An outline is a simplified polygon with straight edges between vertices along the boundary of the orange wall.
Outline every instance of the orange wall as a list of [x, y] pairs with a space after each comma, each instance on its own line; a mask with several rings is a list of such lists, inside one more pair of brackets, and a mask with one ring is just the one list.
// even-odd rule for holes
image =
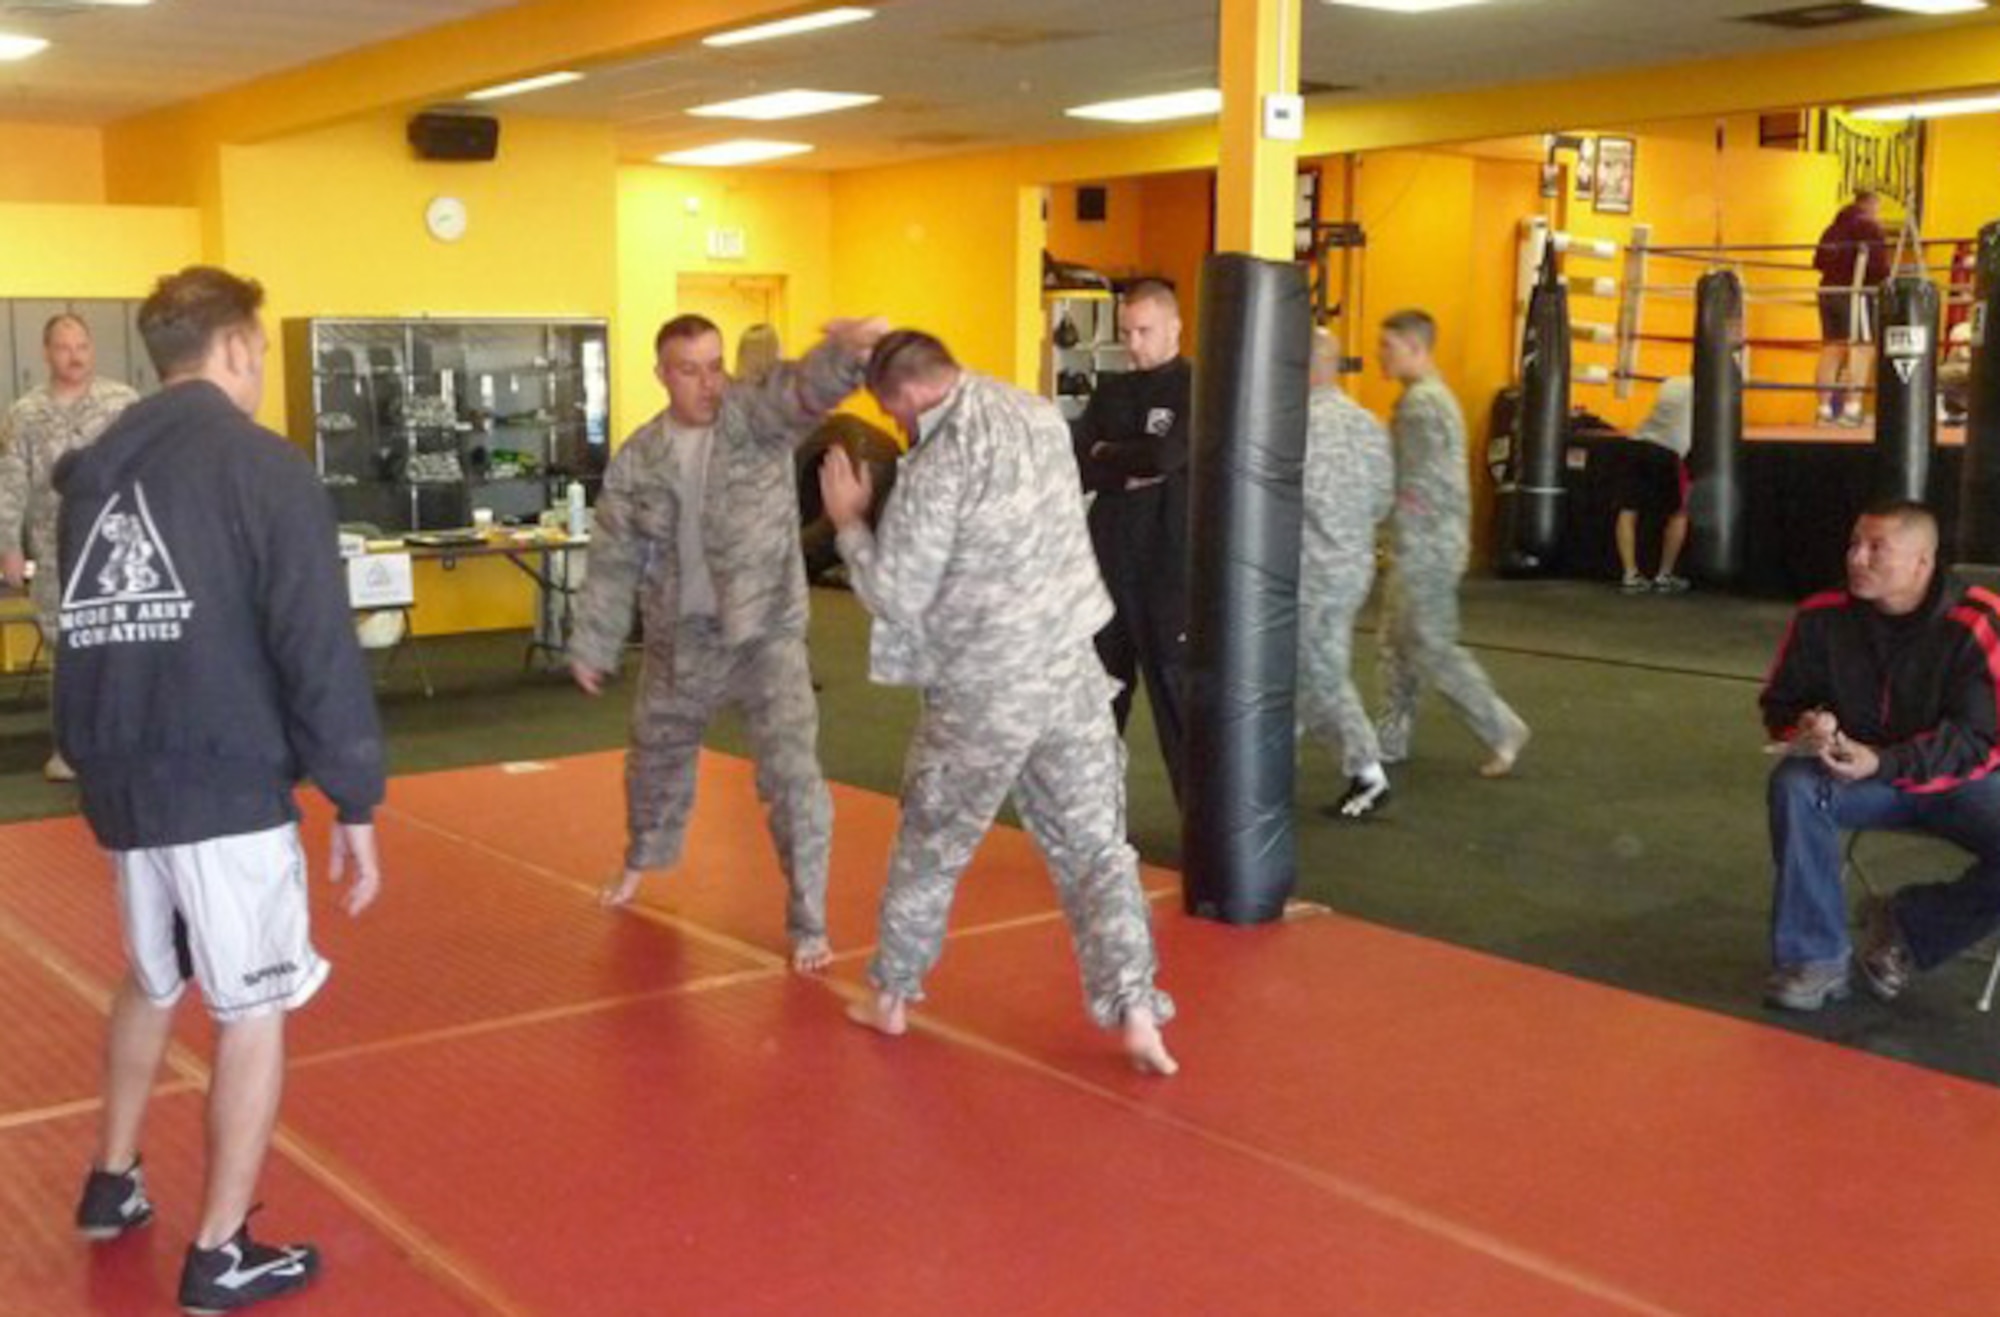
[[1982, 115], [1935, 120], [1928, 126], [1931, 146], [1926, 185], [1926, 232], [1941, 237], [1974, 237], [1983, 226], [2000, 219], [2000, 115]]
[[91, 127], [23, 123], [0, 123], [0, 178], [0, 203], [96, 204], [106, 200], [103, 134]]
[[1101, 221], [1081, 221], [1076, 214], [1079, 185], [1058, 185], [1049, 190], [1047, 250], [1058, 260], [1085, 265], [1116, 279], [1145, 273], [1141, 231], [1146, 202], [1143, 180], [1128, 179], [1094, 185], [1106, 190], [1106, 218]]

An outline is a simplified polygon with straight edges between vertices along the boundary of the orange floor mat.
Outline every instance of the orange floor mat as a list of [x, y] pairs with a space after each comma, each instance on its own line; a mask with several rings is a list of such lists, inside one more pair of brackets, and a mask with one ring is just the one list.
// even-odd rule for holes
[[[353, 924], [321, 902], [319, 940], [338, 968], [323, 997], [297, 1018], [284, 1124], [264, 1189], [272, 1233], [315, 1235], [329, 1250], [325, 1285], [285, 1311], [355, 1314], [912, 1314], [1658, 1314], [1987, 1313], [2000, 1265], [1978, 1242], [2000, 1219], [2000, 1092], [1327, 915], [1248, 932], [1198, 923], [1157, 902], [1165, 977], [1184, 1013], [1169, 1035], [1188, 1070], [1165, 1084], [1131, 1075], [1084, 1017], [1065, 933], [1029, 842], [998, 831], [968, 874], [949, 947], [911, 1037], [890, 1043], [844, 1023], [842, 994], [858, 984], [895, 815], [893, 801], [841, 789], [832, 914], [843, 959], [825, 984], [783, 970], [782, 891], [745, 765], [709, 756], [686, 871], [652, 883], [640, 912], [604, 913], [589, 896], [619, 854], [617, 756], [585, 756], [527, 772], [485, 768], [398, 780], [381, 822], [391, 885], [380, 908]], [[198, 1185], [198, 1069], [182, 1060], [152, 1124], [147, 1157], [163, 1219], [141, 1237], [92, 1251], [69, 1235], [71, 1196], [90, 1142], [101, 1002], [120, 961], [108, 880], [80, 824], [60, 821], [0, 828], [0, 1317], [166, 1312]], [[181, 1036], [201, 1056], [206, 1029], [190, 1009]]]

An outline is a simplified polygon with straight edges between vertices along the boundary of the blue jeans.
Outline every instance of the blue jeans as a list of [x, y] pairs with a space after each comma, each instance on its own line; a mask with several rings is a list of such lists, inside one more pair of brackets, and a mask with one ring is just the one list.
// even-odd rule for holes
[[1939, 794], [1913, 794], [1876, 780], [1845, 784], [1834, 778], [1815, 760], [1796, 758], [1783, 760], [1771, 775], [1769, 787], [1770, 832], [1775, 874], [1772, 931], [1772, 962], [1783, 967], [1845, 960], [1851, 951], [1842, 881], [1842, 832], [1892, 829], [1927, 832], [1969, 851], [1975, 861], [1954, 881], [1907, 887], [1895, 895], [1889, 909], [1918, 968], [1928, 969], [1981, 940], [2000, 925], [2000, 776], [1990, 776]]

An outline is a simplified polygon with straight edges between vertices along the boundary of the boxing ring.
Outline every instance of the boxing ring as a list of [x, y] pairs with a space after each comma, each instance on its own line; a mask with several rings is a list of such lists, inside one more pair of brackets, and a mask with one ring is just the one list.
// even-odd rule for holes
[[[1627, 431], [1644, 416], [1654, 387], [1675, 376], [1694, 376], [1690, 565], [1711, 584], [1740, 585], [1759, 593], [1799, 594], [1837, 582], [1846, 529], [1862, 505], [1881, 496], [1920, 497], [1939, 509], [1951, 536], [1962, 477], [1971, 327], [1978, 322], [1975, 242], [1961, 238], [1926, 239], [1910, 230], [1892, 244], [1891, 276], [1879, 285], [1864, 282], [1865, 259], [1847, 284], [1822, 289], [1812, 257], [1819, 244], [1680, 246], [1657, 243], [1649, 226], [1637, 225], [1625, 245], [1556, 232], [1537, 216], [1522, 223], [1518, 298], [1524, 418], [1511, 437], [1496, 438], [1503, 504], [1502, 568], [1524, 574], [1558, 571], [1594, 577], [1608, 571], [1608, 478], [1588, 479], [1589, 464], [1618, 462], [1617, 435], [1565, 426], [1566, 408], [1530, 407], [1539, 389], [1588, 406], [1593, 388]], [[1819, 309], [1826, 299], [1844, 299], [1850, 323], [1875, 326], [1867, 384], [1816, 381], [1823, 350]], [[1821, 401], [1842, 394], [1856, 402], [1845, 421], [1829, 421]], [[1537, 516], [1506, 516], [1509, 501], [1546, 504]], [[1539, 534], [1507, 536], [1514, 525], [1543, 526]], [[1560, 361], [1567, 378], [1546, 378]], [[1571, 298], [1587, 311], [1570, 319]], [[1545, 346], [1560, 334], [1563, 354]]]

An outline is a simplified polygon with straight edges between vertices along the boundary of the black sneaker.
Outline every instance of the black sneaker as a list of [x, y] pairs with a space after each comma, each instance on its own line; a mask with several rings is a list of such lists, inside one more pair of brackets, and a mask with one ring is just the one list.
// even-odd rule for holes
[[140, 1164], [136, 1161], [127, 1172], [113, 1173], [94, 1168], [88, 1173], [76, 1214], [77, 1230], [86, 1239], [99, 1242], [112, 1240], [151, 1221], [155, 1211], [145, 1192]]
[[1389, 780], [1384, 775], [1373, 780], [1360, 777], [1351, 779], [1349, 787], [1338, 802], [1321, 810], [1326, 816], [1337, 819], [1360, 820], [1368, 818], [1387, 804], [1391, 795]]
[[305, 1288], [320, 1268], [318, 1251], [312, 1245], [266, 1245], [251, 1239], [246, 1221], [233, 1238], [214, 1250], [204, 1250], [191, 1245], [186, 1253], [178, 1300], [183, 1311], [198, 1317], [237, 1311]]

